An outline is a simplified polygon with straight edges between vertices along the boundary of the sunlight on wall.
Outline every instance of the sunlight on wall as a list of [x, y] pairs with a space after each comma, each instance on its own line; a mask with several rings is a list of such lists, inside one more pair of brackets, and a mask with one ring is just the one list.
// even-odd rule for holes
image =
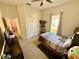
[[17, 33], [21, 33], [20, 30], [18, 20], [18, 18], [11, 18], [5, 17], [8, 27], [9, 25], [10, 31], [11, 29], [14, 33], [14, 28], [16, 28], [15, 31], [16, 29]]
[[0, 13], [0, 26], [3, 32], [5, 31], [4, 25], [1, 17], [2, 17], [1, 14], [1, 10]]

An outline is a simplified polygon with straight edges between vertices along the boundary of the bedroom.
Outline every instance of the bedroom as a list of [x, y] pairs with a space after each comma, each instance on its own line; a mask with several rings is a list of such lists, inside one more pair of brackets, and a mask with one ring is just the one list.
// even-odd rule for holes
[[[39, 2], [34, 2], [34, 3], [30, 5], [34, 5], [32, 6], [25, 5], [27, 4], [25, 3], [29, 1], [18, 1], [14, 0], [15, 1], [11, 0], [13, 1], [7, 0], [9, 1], [1, 0], [0, 0], [0, 4], [1, 16], [4, 17], [5, 17], [5, 19], [9, 20], [8, 22], [11, 20], [18, 20], [19, 25], [18, 26], [20, 30], [18, 30], [21, 35], [23, 40], [19, 40], [21, 45], [22, 45], [23, 49], [31, 40], [32, 42], [32, 38], [36, 39], [37, 37], [38, 39], [39, 32], [39, 28], [40, 28], [39, 24], [39, 20], [42, 20], [47, 21], [46, 26], [46, 31], [49, 31], [50, 27], [50, 14], [53, 13], [58, 13], [63, 12], [62, 19], [61, 28], [62, 26], [61, 31], [62, 36], [67, 37], [73, 34], [74, 30], [78, 25], [79, 27], [79, 15], [78, 17], [79, 13], [79, 7], [78, 9], [79, 4], [79, 1], [77, 0], [65, 0], [65, 2], [62, 0], [57, 2], [61, 3], [59, 4], [54, 6], [50, 6], [54, 4], [54, 1], [52, 4], [48, 4], [46, 3], [47, 8], [42, 6], [41, 8], [39, 5], [40, 5]], [[37, 3], [38, 6], [37, 6], [33, 4]], [[63, 1], [62, 3], [60, 2]], [[28, 58], [30, 58], [29, 56]]]

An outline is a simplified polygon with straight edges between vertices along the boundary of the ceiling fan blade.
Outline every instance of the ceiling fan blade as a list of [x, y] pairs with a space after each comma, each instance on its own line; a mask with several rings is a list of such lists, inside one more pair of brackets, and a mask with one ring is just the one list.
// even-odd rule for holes
[[43, 4], [43, 2], [41, 2], [40, 6], [44, 5]]
[[32, 0], [32, 2], [39, 1], [41, 0]]
[[50, 0], [46, 0], [47, 2], [52, 3], [52, 1]]
[[30, 6], [32, 4], [29, 3], [25, 3]]

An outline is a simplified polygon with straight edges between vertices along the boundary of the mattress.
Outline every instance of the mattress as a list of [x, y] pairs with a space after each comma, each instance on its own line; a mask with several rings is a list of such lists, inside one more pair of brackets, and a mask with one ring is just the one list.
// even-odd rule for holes
[[55, 34], [50, 32], [45, 32], [47, 33], [41, 34], [41, 36], [52, 43], [53, 43], [61, 47], [63, 47], [64, 42], [61, 37]]

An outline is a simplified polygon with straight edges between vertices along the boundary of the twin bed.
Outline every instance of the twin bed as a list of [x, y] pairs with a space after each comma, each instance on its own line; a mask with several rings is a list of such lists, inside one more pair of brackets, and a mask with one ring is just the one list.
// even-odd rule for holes
[[[42, 41], [44, 44], [48, 45], [51, 48], [55, 49], [57, 52], [60, 52], [60, 53], [66, 53], [67, 54], [67, 49], [66, 48], [70, 48], [71, 46], [75, 46], [77, 44], [78, 45], [79, 43], [78, 42], [79, 42], [79, 40], [78, 40], [78, 36], [76, 35], [75, 34], [78, 34], [79, 31], [79, 27], [76, 28], [74, 32], [74, 35], [72, 36], [72, 38], [68, 38], [67, 41], [64, 41], [64, 39], [61, 37], [53, 33], [50, 32], [47, 32], [40, 35], [40, 41]], [[76, 37], [76, 38], [75, 37]], [[77, 43], [76, 42], [77, 42]], [[78, 43], [78, 44], [77, 44]], [[66, 48], [65, 47], [66, 47]]]

